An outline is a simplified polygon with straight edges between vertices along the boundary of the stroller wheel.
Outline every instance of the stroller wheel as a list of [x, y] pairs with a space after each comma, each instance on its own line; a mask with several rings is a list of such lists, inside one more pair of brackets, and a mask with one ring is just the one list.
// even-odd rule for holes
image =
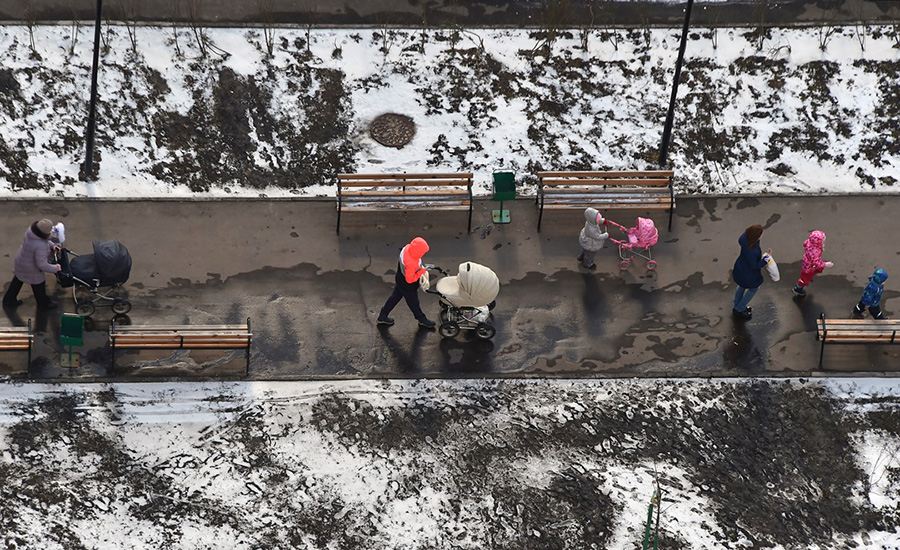
[[119, 314], [126, 314], [131, 310], [132, 306], [130, 302], [126, 300], [115, 300], [111, 307], [114, 313]]
[[496, 330], [494, 326], [484, 323], [479, 323], [476, 328], [475, 332], [477, 337], [484, 340], [488, 340], [494, 337]]
[[646, 269], [649, 271], [654, 271], [657, 266], [657, 262], [653, 260], [649, 260], [645, 265]]
[[89, 317], [94, 313], [95, 309], [94, 305], [90, 302], [83, 302], [76, 305], [75, 313], [80, 316], [85, 317]]
[[626, 260], [622, 260], [619, 264], [618, 263], [620, 271], [627, 271], [631, 266], [630, 261]]
[[459, 325], [455, 322], [450, 321], [441, 324], [439, 328], [439, 332], [442, 337], [447, 338], [452, 338], [458, 335], [460, 331]]

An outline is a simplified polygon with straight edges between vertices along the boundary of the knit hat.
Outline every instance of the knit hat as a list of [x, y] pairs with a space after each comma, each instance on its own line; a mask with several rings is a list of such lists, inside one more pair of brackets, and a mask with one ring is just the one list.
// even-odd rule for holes
[[31, 228], [32, 233], [42, 239], [49, 239], [53, 226], [52, 222], [48, 219], [42, 219], [32, 223]]

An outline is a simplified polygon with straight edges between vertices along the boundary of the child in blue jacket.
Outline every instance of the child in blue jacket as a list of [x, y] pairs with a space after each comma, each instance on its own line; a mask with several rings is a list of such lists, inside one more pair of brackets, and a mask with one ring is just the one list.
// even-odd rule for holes
[[883, 319], [883, 313], [880, 307], [880, 302], [883, 291], [883, 283], [889, 277], [883, 269], [879, 268], [874, 271], [873, 275], [869, 277], [869, 283], [865, 288], [860, 302], [854, 307], [853, 312], [854, 317], [862, 318], [867, 307], [874, 319]]

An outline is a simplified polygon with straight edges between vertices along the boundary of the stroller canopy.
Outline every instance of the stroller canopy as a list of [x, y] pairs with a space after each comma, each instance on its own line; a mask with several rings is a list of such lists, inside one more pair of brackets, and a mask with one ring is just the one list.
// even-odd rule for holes
[[444, 277], [437, 282], [437, 291], [453, 305], [457, 307], [483, 307], [494, 301], [499, 291], [499, 279], [492, 270], [482, 265], [472, 262], [465, 262], [459, 265], [459, 274], [454, 277]]
[[627, 233], [629, 238], [629, 242], [643, 248], [649, 248], [656, 245], [658, 241], [658, 231], [651, 219], [638, 217], [636, 227], [628, 230]]
[[93, 254], [77, 256], [71, 260], [71, 275], [85, 281], [100, 280], [100, 286], [107, 286], [127, 282], [132, 264], [132, 259], [126, 247], [118, 241], [95, 241], [93, 243]]

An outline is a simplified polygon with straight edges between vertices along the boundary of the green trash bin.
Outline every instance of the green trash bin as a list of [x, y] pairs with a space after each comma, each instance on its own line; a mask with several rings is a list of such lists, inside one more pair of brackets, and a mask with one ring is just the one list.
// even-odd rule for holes
[[63, 345], [68, 347], [68, 356], [62, 356], [60, 362], [62, 368], [78, 368], [80, 365], [80, 357], [77, 353], [73, 354], [72, 346], [83, 346], [84, 322], [84, 317], [74, 314], [64, 313], [61, 318], [60, 331], [60, 340]]
[[497, 171], [493, 173], [493, 201], [500, 201], [500, 210], [492, 210], [492, 221], [496, 224], [503, 224], [510, 223], [510, 218], [509, 211], [503, 209], [503, 201], [515, 199], [515, 176], [514, 172], [502, 171]]

